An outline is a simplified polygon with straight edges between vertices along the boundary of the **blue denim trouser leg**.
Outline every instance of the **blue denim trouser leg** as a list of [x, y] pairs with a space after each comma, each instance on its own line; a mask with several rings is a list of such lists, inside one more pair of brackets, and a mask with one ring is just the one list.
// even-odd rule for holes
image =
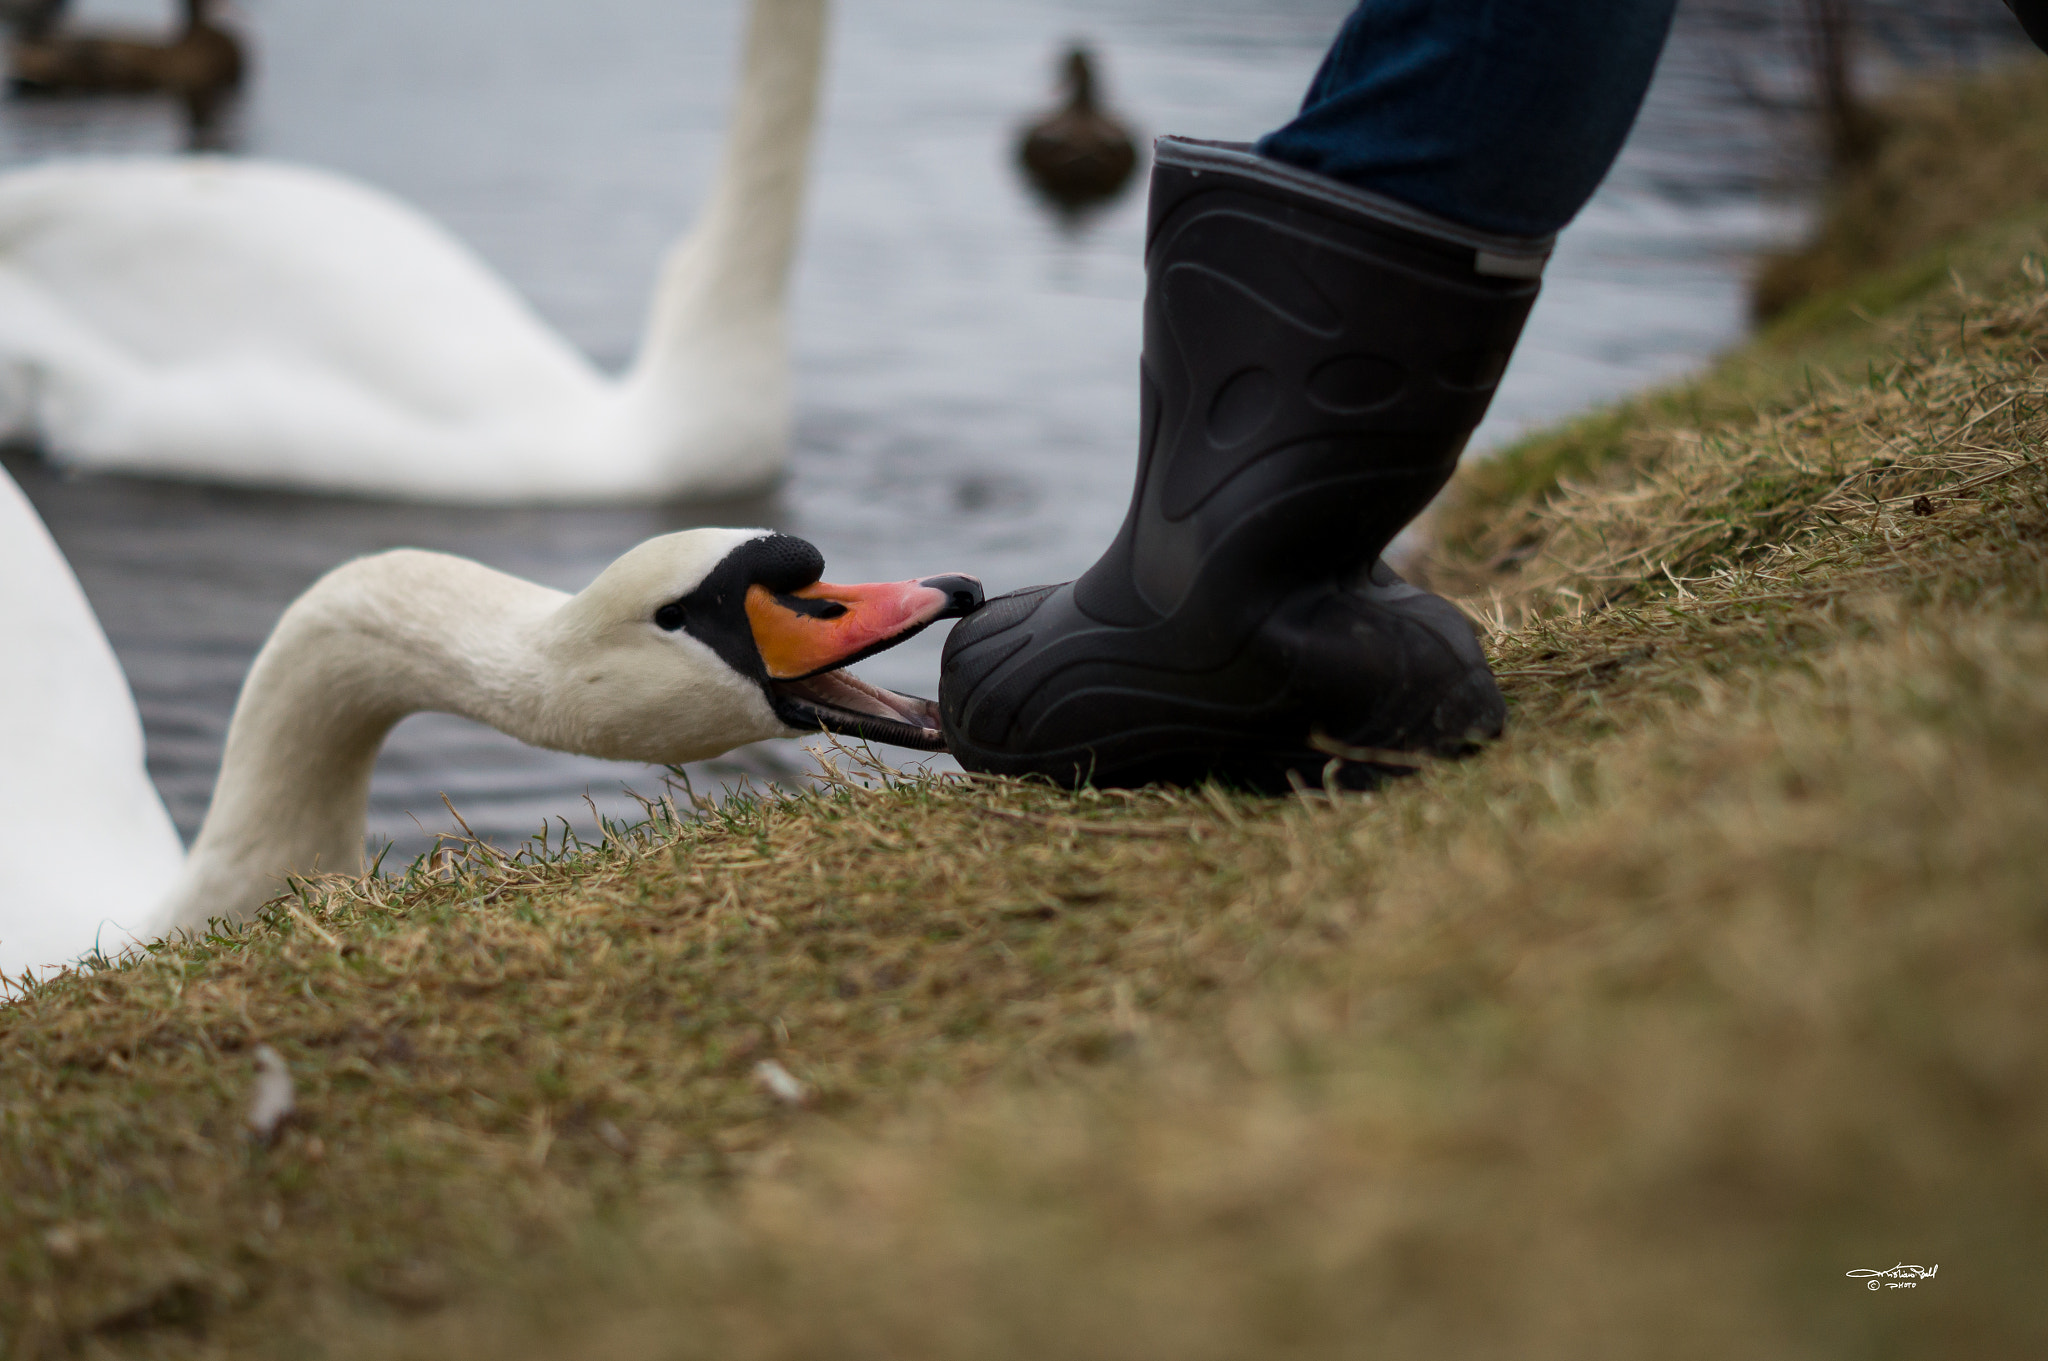
[[1261, 154], [1375, 191], [1468, 227], [1515, 236], [1540, 237], [1561, 229], [1588, 200], [1614, 160], [1632, 124], [1664, 42], [1676, 0], [1362, 0], [1340, 31], [1293, 121], [1258, 142]]

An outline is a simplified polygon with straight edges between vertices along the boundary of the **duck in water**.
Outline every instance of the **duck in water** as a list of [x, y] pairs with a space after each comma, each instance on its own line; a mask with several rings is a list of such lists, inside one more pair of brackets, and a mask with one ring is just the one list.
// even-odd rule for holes
[[217, 0], [183, 0], [185, 20], [182, 30], [168, 41], [137, 33], [64, 31], [54, 23], [63, 0], [13, 0], [21, 14], [9, 52], [9, 79], [15, 91], [34, 94], [169, 93], [185, 101], [195, 131], [212, 126], [224, 97], [240, 86], [246, 66], [242, 45], [234, 34], [216, 20]]
[[35, 39], [44, 36], [51, 28], [66, 7], [68, 0], [0, 0], [0, 22], [19, 38]]
[[1034, 185], [1063, 208], [1081, 208], [1113, 198], [1129, 181], [1138, 159], [1131, 129], [1099, 107], [1093, 61], [1085, 46], [1074, 44], [1061, 64], [1066, 103], [1025, 129], [1019, 148], [1020, 162]]

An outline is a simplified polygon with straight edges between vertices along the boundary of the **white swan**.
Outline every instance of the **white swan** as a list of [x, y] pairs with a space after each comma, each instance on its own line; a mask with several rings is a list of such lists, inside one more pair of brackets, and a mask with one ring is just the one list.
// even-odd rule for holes
[[783, 302], [799, 217], [824, 41], [824, 0], [752, 0], [742, 68], [720, 171], [697, 226], [664, 261], [638, 356], [623, 378], [606, 377], [552, 330], [469, 249], [419, 212], [376, 190], [320, 170], [214, 158], [60, 162], [0, 176], [0, 435], [38, 440], [49, 458], [66, 466], [415, 499], [497, 503], [726, 495], [763, 489], [781, 473], [790, 426]]
[[121, 673], [71, 573], [17, 488], [0, 473], [0, 577], [9, 583], [9, 646], [0, 665], [0, 790], [10, 853], [0, 859], [0, 967], [12, 976], [204, 925], [211, 919], [243, 920], [296, 874], [361, 871], [370, 775], [384, 736], [406, 714], [431, 709], [478, 719], [533, 745], [614, 759], [669, 764], [706, 758], [747, 742], [822, 729], [939, 750], [936, 706], [864, 684], [839, 667], [979, 605], [980, 584], [964, 576], [846, 587], [819, 582], [822, 557], [805, 541], [759, 529], [699, 529], [661, 536], [630, 550], [573, 597], [449, 555], [401, 548], [334, 569], [291, 605], [256, 658], [233, 713], [213, 802], [187, 857], [141, 767], [141, 730]]
[[0, 861], [0, 966], [8, 974], [77, 958], [99, 944], [111, 955], [134, 939], [114, 919], [141, 920], [166, 894], [185, 858], [178, 834], [144, 768], [144, 742], [139, 717], [123, 673], [72, 571], [12, 478], [0, 470], [0, 666], [0, 821], [8, 846]]

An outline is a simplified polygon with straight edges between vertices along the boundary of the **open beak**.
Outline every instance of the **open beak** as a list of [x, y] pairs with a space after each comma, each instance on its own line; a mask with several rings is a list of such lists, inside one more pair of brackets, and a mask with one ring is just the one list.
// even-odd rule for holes
[[963, 617], [983, 604], [982, 584], [973, 576], [947, 575], [912, 581], [844, 586], [821, 582], [785, 594], [757, 584], [748, 590], [746, 607], [755, 643], [767, 673], [771, 701], [781, 719], [795, 728], [814, 728], [926, 750], [944, 750], [937, 707], [933, 701], [894, 693], [865, 683], [841, 668], [900, 643], [939, 619]]

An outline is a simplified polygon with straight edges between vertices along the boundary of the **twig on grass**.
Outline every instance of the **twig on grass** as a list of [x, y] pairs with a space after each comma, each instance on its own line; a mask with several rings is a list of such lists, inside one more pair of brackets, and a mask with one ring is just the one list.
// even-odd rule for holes
[[293, 1116], [295, 1109], [294, 1084], [288, 1067], [279, 1053], [269, 1044], [256, 1046], [254, 1057], [258, 1075], [245, 1123], [249, 1135], [258, 1144], [266, 1146], [272, 1143], [285, 1123]]
[[775, 1099], [786, 1105], [800, 1107], [808, 1104], [809, 1092], [806, 1086], [778, 1062], [772, 1059], [764, 1059], [755, 1064], [753, 1071], [754, 1077]]

